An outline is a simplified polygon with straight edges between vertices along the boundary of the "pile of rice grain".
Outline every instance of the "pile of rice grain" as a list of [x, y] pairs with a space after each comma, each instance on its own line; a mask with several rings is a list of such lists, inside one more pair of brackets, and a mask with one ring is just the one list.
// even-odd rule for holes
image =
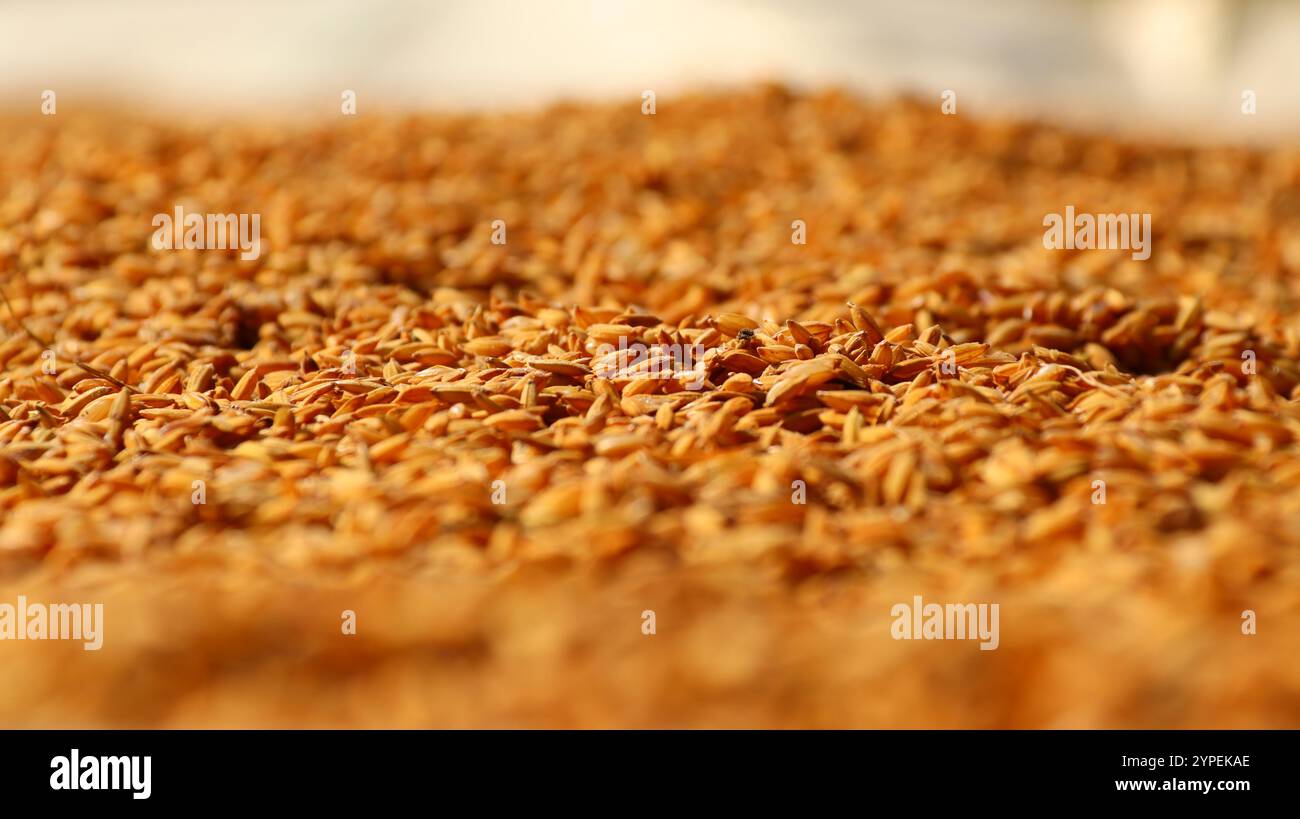
[[[2, 726], [862, 726], [1015, 727], [1300, 726], [1300, 322], [1300, 151], [1146, 145], [1023, 123], [979, 122], [903, 101], [874, 106], [835, 92], [806, 97], [768, 89], [660, 101], [653, 117], [628, 104], [554, 107], [540, 113], [434, 117], [365, 116], [303, 127], [238, 124], [195, 130], [110, 114], [0, 119], [0, 320], [0, 598], [105, 603], [103, 650], [68, 642], [0, 642]], [[1155, 248], [1148, 262], [1122, 251], [1044, 249], [1043, 218], [1070, 206], [1083, 213], [1151, 213]], [[913, 599], [1000, 605], [1001, 643], [892, 640], [890, 608]], [[262, 253], [151, 249], [152, 218], [180, 206], [191, 212], [261, 214]], [[617, 344], [703, 349], [699, 382], [608, 371], [600, 355]]]

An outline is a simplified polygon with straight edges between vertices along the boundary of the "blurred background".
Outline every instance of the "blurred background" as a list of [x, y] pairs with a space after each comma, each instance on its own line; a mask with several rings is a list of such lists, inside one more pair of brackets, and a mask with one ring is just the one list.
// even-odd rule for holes
[[[291, 116], [336, 114], [342, 89], [356, 90], [359, 106], [438, 108], [531, 107], [563, 98], [638, 98], [643, 88], [670, 95], [678, 90], [770, 80], [801, 86], [841, 85], [868, 94], [909, 93], [937, 98], [946, 88], [958, 92], [959, 113], [1027, 113], [1090, 126], [1250, 141], [1300, 133], [1300, 4], [1289, 0], [855, 0], [429, 0], [224, 0], [220, 3], [174, 0], [9, 0], [0, 3], [0, 101], [37, 107], [44, 88], [58, 92], [60, 104], [149, 106], [173, 115], [212, 116], [273, 109]], [[1241, 114], [1242, 92], [1257, 94], [1257, 115]]]

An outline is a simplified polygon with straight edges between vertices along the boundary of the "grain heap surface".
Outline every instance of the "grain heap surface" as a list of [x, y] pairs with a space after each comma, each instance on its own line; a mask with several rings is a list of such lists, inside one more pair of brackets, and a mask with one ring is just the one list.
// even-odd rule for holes
[[[105, 646], [0, 642], [0, 719], [5, 725], [1150, 726], [1300, 726], [1300, 322], [1300, 153], [1131, 143], [1028, 124], [972, 121], [902, 102], [873, 106], [834, 92], [806, 97], [764, 90], [662, 101], [653, 117], [630, 105], [560, 106], [535, 114], [364, 118], [293, 129], [238, 124], [197, 131], [127, 118], [71, 114], [0, 121], [0, 281], [8, 298], [0, 347], [0, 596], [105, 602]], [[890, 639], [890, 606], [914, 598], [1001, 605], [1001, 647]], [[262, 257], [242, 261], [237, 251], [151, 250], [152, 218], [181, 204], [194, 212], [261, 213]], [[1043, 218], [1070, 205], [1085, 213], [1152, 213], [1155, 252], [1144, 262], [1123, 251], [1044, 249]], [[669, 378], [609, 369], [618, 344], [702, 351], [694, 370]], [[357, 612], [358, 635], [339, 634], [343, 609]], [[1257, 613], [1259, 634], [1241, 634], [1245, 609]], [[657, 634], [641, 634], [644, 610], [656, 612]]]

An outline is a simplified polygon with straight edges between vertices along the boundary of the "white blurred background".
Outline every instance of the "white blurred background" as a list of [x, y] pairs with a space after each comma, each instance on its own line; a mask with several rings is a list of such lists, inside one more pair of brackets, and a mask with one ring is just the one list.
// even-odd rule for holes
[[[561, 98], [630, 98], [652, 88], [663, 101], [679, 90], [776, 79], [797, 86], [839, 85], [871, 94], [906, 92], [935, 98], [953, 88], [962, 114], [1030, 112], [1059, 120], [1142, 131], [1173, 131], [1186, 138], [1300, 139], [1300, 3], [1284, 0], [799, 0], [225, 0], [9, 0], [0, 3], [0, 101], [38, 108], [42, 89], [56, 89], [60, 105], [145, 105], [173, 115], [227, 116], [273, 109], [288, 115], [337, 113], [341, 90], [356, 90], [359, 107], [465, 108], [537, 106]], [[1257, 115], [1241, 114], [1242, 91], [1257, 92]]]

